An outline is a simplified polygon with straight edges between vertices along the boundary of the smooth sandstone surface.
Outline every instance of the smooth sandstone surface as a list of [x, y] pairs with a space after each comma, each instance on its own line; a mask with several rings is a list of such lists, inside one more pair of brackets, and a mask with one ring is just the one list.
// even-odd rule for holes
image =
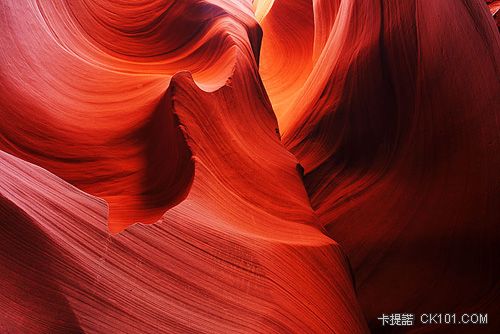
[[[421, 0], [183, 0], [93, 0], [65, 1], [5, 0], [0, 3], [0, 307], [0, 333], [364, 333], [382, 330], [378, 317], [383, 313], [472, 312], [490, 313], [490, 323], [483, 332], [498, 333], [499, 266], [500, 178], [500, 36], [498, 28], [498, 1], [466, 0], [425, 1]], [[414, 332], [441, 332], [446, 327], [418, 325], [407, 329]], [[452, 328], [466, 332], [471, 327]]]

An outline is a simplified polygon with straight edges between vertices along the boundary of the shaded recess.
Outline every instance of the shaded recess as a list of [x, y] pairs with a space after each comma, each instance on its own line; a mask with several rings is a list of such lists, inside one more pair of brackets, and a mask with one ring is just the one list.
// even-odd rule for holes
[[109, 228], [112, 233], [119, 232], [134, 222], [149, 223], [154, 223], [162, 216], [165, 211], [179, 203], [186, 197], [194, 177], [194, 163], [191, 152], [187, 145], [177, 117], [174, 113], [174, 104], [173, 97], [175, 90], [175, 85], [170, 85], [167, 91], [149, 118], [142, 127], [130, 135], [130, 140], [142, 143], [142, 157], [140, 163], [143, 167], [139, 169], [140, 177], [137, 185], [130, 185], [123, 189], [113, 189], [106, 193], [101, 193], [97, 190], [94, 194], [106, 199], [110, 207]]
[[52, 261], [65, 259], [61, 252], [23, 210], [4, 196], [0, 194], [0, 267], [2, 271], [0, 277], [0, 285], [3, 291], [9, 291], [8, 295], [3, 293], [0, 294], [0, 300], [3, 310], [0, 314], [0, 331], [4, 333], [17, 333], [21, 327], [24, 333], [52, 333], [56, 334], [73, 333], [84, 333], [79, 324], [78, 320], [60, 287], [51, 277], [58, 274], [52, 270]]
[[[439, 312], [477, 312], [498, 313], [498, 246], [498, 223], [500, 219], [500, 143], [498, 117], [500, 102], [500, 35], [486, 3], [482, 1], [465, 0], [419, 1], [412, 0], [364, 1], [347, 1], [311, 0], [314, 10], [314, 53], [312, 70], [302, 82], [298, 93], [278, 115], [283, 142], [304, 167], [305, 183], [313, 207], [328, 234], [342, 246], [351, 262], [355, 276], [359, 300], [372, 330], [377, 330], [381, 325], [379, 314], [404, 311], [416, 314], [433, 310]], [[288, 39], [287, 33], [275, 36], [279, 29], [264, 30], [264, 46]], [[280, 19], [276, 0], [262, 23]], [[486, 331], [498, 332], [499, 322], [493, 319]], [[264, 84], [273, 85], [272, 80], [262, 71]], [[276, 99], [272, 87], [267, 87], [272, 101]], [[331, 8], [319, 15], [317, 8]], [[295, 65], [287, 69], [295, 74]], [[279, 56], [286, 59], [286, 52]]]

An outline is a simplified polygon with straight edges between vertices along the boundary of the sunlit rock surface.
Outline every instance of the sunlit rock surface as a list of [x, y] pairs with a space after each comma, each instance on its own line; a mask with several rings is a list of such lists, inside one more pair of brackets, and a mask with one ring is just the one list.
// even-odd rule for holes
[[[479, 312], [492, 314], [486, 331], [498, 332], [498, 223], [500, 219], [500, 36], [498, 32], [498, 1], [466, 0], [419, 1], [415, 0], [228, 0], [144, 1], [94, 0], [65, 1], [5, 0], [0, 3], [0, 282], [0, 333], [363, 333], [380, 330], [379, 315], [392, 312]], [[426, 330], [439, 331], [444, 328], [427, 325]]]

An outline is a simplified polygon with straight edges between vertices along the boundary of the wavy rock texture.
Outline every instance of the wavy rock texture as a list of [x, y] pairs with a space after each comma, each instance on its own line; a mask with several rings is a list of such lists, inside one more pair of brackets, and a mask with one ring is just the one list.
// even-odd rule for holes
[[[261, 35], [249, 6], [235, 3], [175, 2], [128, 3], [114, 2], [66, 2], [36, 3], [2, 2], [3, 45], [11, 45], [2, 52], [2, 93], [2, 149], [45, 168], [37, 167], [3, 152], [1, 156], [2, 230], [2, 313], [0, 324], [6, 332], [173, 333], [246, 333], [293, 332], [297, 333], [364, 332], [368, 331], [355, 296], [349, 265], [338, 245], [321, 231], [296, 167], [296, 159], [283, 147], [276, 134], [276, 121], [256, 68]], [[129, 226], [137, 221], [157, 224]], [[69, 184], [104, 200], [86, 194]]]
[[496, 1], [487, 0], [486, 2], [487, 2], [491, 13], [495, 19], [496, 23], [500, 30], [500, 1], [496, 0]]
[[[480, 311], [498, 314], [498, 223], [500, 219], [500, 150], [498, 114], [500, 103], [500, 37], [483, 1], [393, 1], [311, 1], [313, 14], [330, 5], [329, 16], [315, 15], [296, 6], [290, 10], [303, 17], [303, 22], [314, 25], [314, 39], [298, 36], [308, 30], [288, 29], [279, 7], [273, 7], [263, 20], [264, 35], [281, 42], [296, 36], [303, 41], [301, 48], [292, 44], [288, 48], [293, 55], [312, 55], [313, 66], [302, 78], [284, 77], [291, 90], [301, 87], [277, 114], [285, 144], [305, 168], [305, 183], [313, 206], [328, 234], [342, 245], [352, 263], [360, 301], [370, 325], [374, 330], [382, 324], [375, 318], [383, 313], [407, 311], [418, 314], [427, 310], [469, 312]], [[280, 100], [280, 95], [273, 96], [275, 72], [262, 71], [263, 79], [272, 100]], [[294, 59], [285, 52], [269, 59], [274, 70], [283, 59]], [[263, 43], [263, 54], [271, 53], [276, 41], [272, 40]], [[490, 329], [491, 333], [499, 329], [498, 319]]]
[[[489, 312], [492, 323], [486, 330], [497, 333], [498, 297], [498, 223], [500, 219], [500, 127], [498, 123], [500, 39], [495, 22], [497, 2], [462, 0], [423, 1], [411, 0], [274, 0], [146, 1], [96, 0], [64, 1], [7, 0], [0, 2], [0, 195], [0, 333], [362, 333], [379, 330], [377, 316], [391, 312]], [[432, 332], [443, 328], [425, 327]]]

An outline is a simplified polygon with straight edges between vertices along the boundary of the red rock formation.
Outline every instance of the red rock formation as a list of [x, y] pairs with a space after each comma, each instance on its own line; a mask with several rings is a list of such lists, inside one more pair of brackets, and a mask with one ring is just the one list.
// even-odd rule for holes
[[496, 0], [496, 1], [489, 0], [485, 1], [487, 2], [491, 13], [495, 19], [496, 23], [500, 30], [500, 1]]
[[[322, 16], [315, 16], [316, 40], [327, 41], [314, 48], [313, 67], [285, 111], [278, 115], [284, 142], [305, 168], [305, 183], [313, 206], [328, 234], [343, 246], [352, 264], [362, 306], [373, 330], [382, 324], [376, 318], [383, 313], [400, 312], [465, 312], [480, 311], [498, 315], [498, 225], [500, 218], [500, 153], [498, 114], [500, 103], [499, 91], [500, 37], [484, 3], [477, 1], [441, 1], [425, 2], [409, 1], [342, 1], [334, 15], [334, 22], [318, 23]], [[313, 1], [313, 5], [320, 7], [334, 2]], [[264, 37], [266, 22], [270, 16], [280, 14], [271, 10], [264, 20]], [[263, 71], [264, 82], [269, 86], [274, 84]]]
[[[3, 43], [12, 45], [2, 53], [1, 68], [2, 100], [1, 149], [40, 166], [36, 166], [2, 152], [0, 160], [1, 223], [1, 300], [0, 328], [8, 332], [165, 333], [247, 333], [292, 332], [299, 333], [366, 332], [367, 327], [355, 296], [349, 265], [338, 245], [323, 233], [312, 210], [294, 158], [280, 143], [274, 113], [259, 78], [257, 62], [261, 36], [249, 6], [214, 2], [130, 4], [122, 2], [73, 2], [29, 3], [3, 2]], [[156, 224], [129, 226], [137, 221]]]
[[0, 118], [0, 333], [362, 333], [379, 329], [378, 315], [393, 312], [489, 312], [492, 323], [486, 330], [497, 332], [498, 266], [497, 251], [500, 198], [499, 78], [500, 38], [493, 19], [496, 3], [469, 0], [418, 1], [414, 0], [255, 0], [152, 0], [144, 1], [98, 0], [64, 1], [5, 0], [1, 3]]

